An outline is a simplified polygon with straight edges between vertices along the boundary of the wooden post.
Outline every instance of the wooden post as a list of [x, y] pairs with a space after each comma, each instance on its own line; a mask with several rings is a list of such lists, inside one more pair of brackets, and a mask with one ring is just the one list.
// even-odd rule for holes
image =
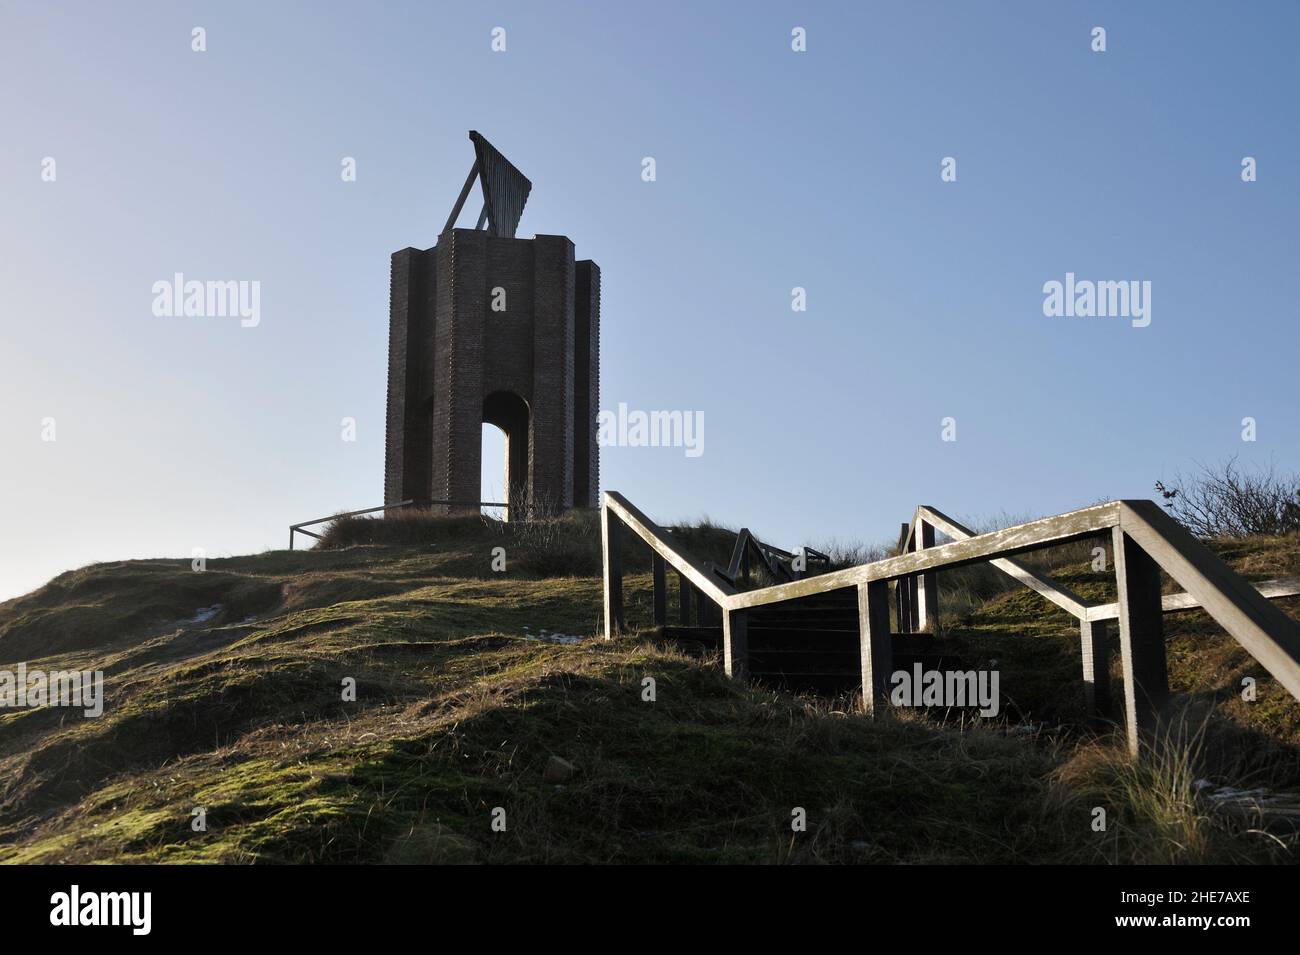
[[653, 609], [654, 621], [657, 626], [665, 626], [667, 618], [666, 567], [665, 559], [656, 552], [652, 556], [653, 598]]
[[1159, 566], [1142, 548], [1118, 526], [1113, 529], [1113, 560], [1117, 580], [1119, 615], [1119, 635], [1124, 677], [1126, 728], [1130, 750], [1136, 758], [1148, 750], [1157, 728], [1160, 715], [1169, 697], [1163, 629], [1163, 618]]
[[453, 226], [460, 213], [479, 172], [479, 167], [477, 157], [444, 227], [443, 232], [450, 230]]
[[610, 640], [622, 630], [625, 624], [623, 604], [621, 550], [621, 525], [619, 520], [607, 507], [602, 507], [602, 517], [601, 521], [604, 574], [603, 582], [605, 639]]
[[[906, 633], [912, 632], [911, 588], [907, 578], [901, 578], [893, 581], [897, 628], [899, 632]], [[904, 523], [900, 527], [898, 550], [900, 556], [909, 552], [911, 548], [908, 539], [910, 524]]]
[[919, 586], [919, 582], [917, 574], [906, 578], [904, 582], [907, 590], [907, 604], [909, 612], [909, 625], [906, 631], [911, 633], [920, 632]]
[[689, 626], [691, 622], [691, 593], [693, 589], [685, 575], [678, 572], [679, 584], [679, 625], [684, 626]]
[[1083, 677], [1085, 696], [1089, 714], [1094, 719], [1111, 717], [1112, 711], [1109, 658], [1111, 643], [1106, 620], [1091, 621], [1080, 619], [1080, 627]]
[[857, 585], [863, 703], [865, 713], [874, 716], [883, 714], [888, 706], [890, 678], [892, 671], [892, 655], [888, 581], [879, 580]]
[[692, 600], [695, 608], [696, 622], [697, 626], [705, 626], [709, 623], [707, 617], [708, 611], [706, 605], [706, 599], [701, 591], [692, 585]]
[[747, 610], [727, 610], [723, 609], [723, 640], [724, 668], [727, 676], [736, 679], [746, 679], [748, 672], [748, 653]]
[[709, 598], [702, 596], [702, 599], [707, 608], [707, 618], [709, 626], [714, 626], [721, 625], [725, 612], [719, 605], [715, 603]]
[[911, 614], [910, 589], [907, 578], [899, 578], [894, 582], [898, 631], [902, 633], [912, 633]]
[[[914, 605], [914, 615], [917, 630], [938, 633], [938, 597], [937, 578], [935, 572], [928, 572], [916, 576], [916, 597]], [[935, 547], [935, 530], [932, 525], [922, 520], [918, 520], [917, 533], [913, 540], [913, 550], [918, 550]]]

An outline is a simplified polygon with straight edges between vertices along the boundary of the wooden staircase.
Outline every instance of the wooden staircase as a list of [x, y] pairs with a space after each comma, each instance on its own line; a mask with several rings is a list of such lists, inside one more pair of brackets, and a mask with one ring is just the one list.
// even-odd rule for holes
[[[724, 671], [733, 678], [753, 677], [792, 689], [858, 690], [863, 707], [871, 715], [890, 707], [891, 675], [920, 661], [927, 670], [965, 669], [935, 653], [932, 634], [940, 616], [936, 572], [977, 563], [988, 563], [1077, 618], [1085, 695], [1095, 713], [1110, 713], [1110, 649], [1116, 639], [1123, 664], [1122, 708], [1129, 747], [1136, 756], [1150, 749], [1171, 696], [1163, 635], [1163, 615], [1199, 607], [1236, 639], [1279, 683], [1300, 700], [1300, 626], [1269, 600], [1300, 593], [1300, 578], [1248, 583], [1152, 501], [1116, 500], [978, 535], [930, 506], [917, 507], [911, 523], [902, 526], [898, 555], [852, 567], [831, 570], [825, 555], [804, 551], [798, 556], [759, 542], [746, 529], [739, 534], [727, 569], [700, 561], [620, 494], [606, 490], [602, 506], [604, 621], [607, 640], [625, 629], [621, 540], [629, 532], [652, 550], [654, 622], [681, 642], [721, 649]], [[1023, 554], [1077, 541], [1109, 541], [1118, 601], [1095, 605], [1014, 559]], [[678, 575], [681, 626], [667, 627], [669, 567]], [[747, 589], [750, 560], [758, 559], [776, 583]], [[1162, 573], [1184, 589], [1181, 593], [1162, 594]], [[820, 559], [820, 572], [808, 571], [805, 558], [809, 553]], [[949, 542], [937, 543], [936, 532], [943, 533]], [[693, 607], [698, 626], [689, 626]]]
[[[749, 620], [749, 676], [756, 681], [788, 691], [836, 695], [855, 690], [861, 683], [860, 629], [856, 589], [846, 588], [756, 609]], [[926, 670], [964, 668], [959, 659], [933, 651], [935, 637], [928, 633], [892, 633], [893, 667], [909, 669], [919, 661]], [[663, 635], [691, 649], [721, 652], [723, 636], [722, 625], [664, 625]]]

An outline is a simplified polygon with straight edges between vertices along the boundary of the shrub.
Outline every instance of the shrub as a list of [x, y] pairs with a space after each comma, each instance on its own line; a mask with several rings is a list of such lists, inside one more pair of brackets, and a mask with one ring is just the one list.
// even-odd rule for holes
[[1164, 497], [1164, 503], [1172, 515], [1199, 538], [1240, 538], [1258, 534], [1276, 536], [1300, 531], [1300, 474], [1278, 474], [1272, 464], [1249, 471], [1238, 469], [1235, 456], [1214, 467], [1201, 465], [1200, 472], [1187, 479], [1178, 474], [1170, 487], [1157, 480], [1155, 487]]
[[[388, 511], [383, 517], [341, 516], [327, 526], [316, 548], [328, 550], [360, 545], [462, 545], [470, 543], [505, 547], [513, 566], [537, 576], [600, 576], [602, 572], [602, 549], [598, 510], [576, 508], [557, 514], [507, 522], [482, 515], [438, 516], [420, 508]], [[638, 571], [650, 565], [648, 549], [629, 534], [624, 536], [624, 568]]]

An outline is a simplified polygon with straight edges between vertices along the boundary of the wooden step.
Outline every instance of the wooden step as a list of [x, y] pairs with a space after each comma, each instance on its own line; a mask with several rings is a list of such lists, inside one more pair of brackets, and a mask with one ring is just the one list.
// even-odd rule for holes
[[[751, 626], [748, 632], [750, 653], [799, 653], [824, 651], [860, 654], [860, 636], [857, 628], [828, 628], [796, 630], [781, 627]], [[722, 628], [715, 626], [682, 626], [672, 625], [661, 628], [662, 637], [688, 643], [702, 645], [720, 649], [722, 644]], [[893, 633], [891, 637], [895, 654], [928, 652], [934, 641], [932, 634]]]
[[856, 628], [859, 622], [856, 610], [850, 612], [842, 609], [828, 608], [820, 608], [803, 612], [785, 611], [752, 612], [749, 621], [751, 627], [757, 625], [798, 627], [833, 626], [844, 626]]
[[[754, 677], [793, 675], [839, 675], [861, 679], [860, 657], [855, 654], [818, 653], [806, 654], [783, 654], [775, 655], [750, 653], [749, 662], [749, 671]], [[962, 669], [961, 660], [952, 655], [903, 653], [894, 655], [893, 670], [910, 670], [918, 662], [927, 670], [937, 669], [941, 670]]]

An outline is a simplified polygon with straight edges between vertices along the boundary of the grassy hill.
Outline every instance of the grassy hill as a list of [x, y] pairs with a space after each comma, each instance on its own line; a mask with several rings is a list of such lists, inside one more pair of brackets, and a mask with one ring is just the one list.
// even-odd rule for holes
[[[474, 520], [347, 521], [332, 530], [328, 548], [213, 560], [199, 573], [185, 559], [103, 563], [62, 575], [32, 594], [0, 604], [0, 668], [101, 669], [106, 681], [104, 715], [94, 720], [68, 709], [0, 710], [0, 862], [1001, 862], [1294, 861], [1295, 832], [1215, 795], [1224, 786], [1300, 791], [1300, 707], [1199, 612], [1169, 617], [1171, 679], [1187, 708], [1189, 741], [1152, 765], [1130, 765], [1114, 735], [1083, 726], [1076, 629], [1069, 617], [982, 569], [940, 577], [941, 592], [954, 594], [942, 639], [969, 660], [997, 661], [1009, 710], [994, 723], [911, 715], [872, 722], [857, 714], [853, 700], [803, 698], [730, 683], [715, 664], [653, 639], [647, 556], [629, 549], [629, 619], [648, 629], [610, 644], [595, 638], [601, 613], [598, 535], [590, 514], [531, 526]], [[1254, 579], [1300, 572], [1300, 540], [1257, 538], [1226, 546], [1225, 557]], [[1109, 584], [1068, 548], [1047, 563], [1077, 592], [1100, 599]], [[729, 533], [705, 525], [678, 534], [710, 557], [729, 551]], [[1243, 675], [1261, 676], [1259, 703], [1244, 704], [1235, 692]], [[807, 831], [790, 830], [795, 808], [806, 810]], [[1107, 810], [1106, 832], [1091, 828], [1097, 805]], [[490, 567], [497, 546], [505, 548], [506, 572]], [[642, 699], [646, 677], [655, 680], [655, 701]], [[505, 832], [491, 828], [496, 808], [504, 809]], [[355, 681], [355, 702], [342, 697], [348, 679]], [[207, 831], [191, 826], [201, 807]]]

